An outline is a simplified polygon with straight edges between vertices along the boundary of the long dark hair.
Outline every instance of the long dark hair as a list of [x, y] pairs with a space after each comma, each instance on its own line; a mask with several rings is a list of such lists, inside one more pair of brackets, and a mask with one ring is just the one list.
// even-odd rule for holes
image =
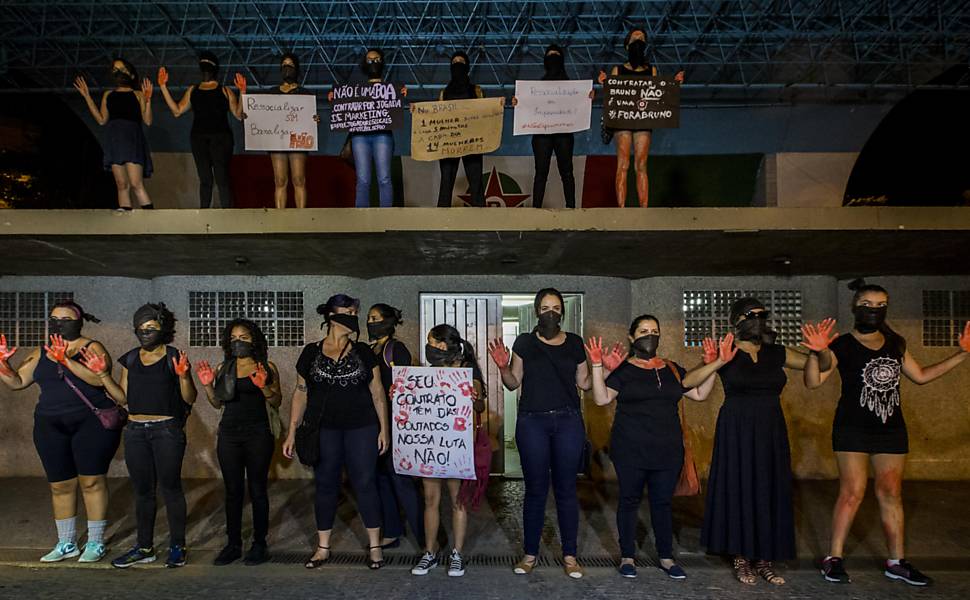
[[555, 288], [548, 287], [539, 290], [536, 295], [534, 301], [534, 311], [536, 316], [539, 317], [542, 299], [547, 296], [552, 295], [557, 297], [563, 310], [563, 315], [565, 312], [565, 303], [563, 295]]
[[445, 343], [447, 347], [447, 351], [456, 354], [461, 353], [463, 367], [471, 367], [476, 373], [480, 373], [480, 370], [474, 349], [469, 342], [462, 338], [457, 329], [448, 324], [439, 324], [432, 328], [429, 332], [430, 337], [437, 341]]
[[389, 336], [393, 337], [396, 326], [403, 323], [403, 314], [401, 310], [386, 303], [376, 303], [370, 307], [368, 312], [376, 310], [381, 315], [382, 319], [390, 321], [392, 323], [392, 327]]
[[318, 305], [316, 309], [317, 313], [323, 316], [325, 324], [329, 324], [331, 315], [335, 313], [335, 308], [352, 308], [359, 309], [360, 304], [360, 300], [351, 296], [341, 293], [330, 296], [325, 303]]
[[[887, 290], [881, 286], [874, 284], [867, 284], [863, 278], [858, 278], [849, 282], [847, 287], [854, 292], [851, 306], [853, 310], [861, 297], [865, 294], [870, 292], [881, 293], [887, 296], [887, 302], [890, 296]], [[887, 345], [897, 350], [900, 355], [905, 354], [906, 350], [906, 340], [896, 332], [884, 321], [879, 327], [878, 331], [883, 334]]]
[[262, 365], [269, 371], [268, 356], [268, 344], [265, 335], [257, 324], [249, 319], [241, 318], [236, 318], [227, 323], [223, 329], [220, 336], [220, 344], [223, 350], [225, 362], [233, 359], [231, 348], [231, 339], [232, 331], [235, 327], [240, 326], [246, 328], [250, 333], [253, 339], [253, 353], [252, 357], [254, 361]]
[[129, 75], [129, 82], [131, 87], [137, 86], [140, 78], [137, 70], [133, 64], [124, 58], [116, 55], [111, 62], [111, 69], [114, 70], [114, 62], [121, 62]]

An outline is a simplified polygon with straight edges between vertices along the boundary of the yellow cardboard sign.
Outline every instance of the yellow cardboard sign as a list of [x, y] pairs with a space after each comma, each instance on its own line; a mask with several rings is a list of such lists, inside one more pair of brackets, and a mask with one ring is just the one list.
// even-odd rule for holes
[[478, 99], [453, 100], [413, 103], [414, 109], [412, 113], [411, 156], [414, 160], [429, 161], [492, 152], [501, 145], [505, 98], [483, 98]]

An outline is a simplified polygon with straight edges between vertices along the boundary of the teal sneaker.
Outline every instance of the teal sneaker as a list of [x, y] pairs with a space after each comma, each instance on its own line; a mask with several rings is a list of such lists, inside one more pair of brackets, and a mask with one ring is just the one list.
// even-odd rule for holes
[[142, 564], [154, 562], [156, 560], [156, 556], [154, 548], [140, 548], [136, 546], [123, 555], [111, 561], [112, 566], [119, 568], [126, 568], [136, 564]]
[[80, 555], [80, 550], [75, 542], [58, 542], [52, 550], [47, 554], [40, 558], [40, 562], [48, 563], [57, 562], [70, 558], [76, 557]]
[[89, 541], [86, 544], [78, 562], [83, 563], [91, 563], [100, 561], [106, 555], [106, 546], [102, 543]]

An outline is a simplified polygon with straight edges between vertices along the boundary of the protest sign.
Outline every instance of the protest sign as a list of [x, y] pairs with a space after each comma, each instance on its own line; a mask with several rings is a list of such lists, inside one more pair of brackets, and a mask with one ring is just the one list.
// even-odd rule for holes
[[640, 130], [660, 128], [679, 128], [680, 106], [680, 83], [671, 78], [657, 77], [635, 77], [611, 76], [606, 79], [604, 105], [604, 126], [617, 130]]
[[561, 81], [516, 81], [515, 95], [517, 103], [514, 110], [513, 135], [572, 133], [589, 129], [592, 103], [589, 97], [592, 86], [592, 80], [582, 80], [578, 81], [565, 80]]
[[412, 116], [411, 155], [414, 160], [429, 161], [491, 152], [498, 148], [501, 142], [504, 110], [504, 98], [484, 98], [482, 99], [454, 100], [415, 103]]
[[316, 114], [316, 97], [312, 95], [296, 94], [242, 94], [243, 110], [246, 116], [244, 124], [246, 150], [278, 151], [316, 151], [318, 143], [318, 127], [313, 118]]
[[399, 128], [403, 121], [402, 99], [399, 88], [392, 83], [380, 82], [376, 83], [341, 85], [334, 88], [330, 121], [330, 130], [352, 133], [365, 133], [385, 131]]

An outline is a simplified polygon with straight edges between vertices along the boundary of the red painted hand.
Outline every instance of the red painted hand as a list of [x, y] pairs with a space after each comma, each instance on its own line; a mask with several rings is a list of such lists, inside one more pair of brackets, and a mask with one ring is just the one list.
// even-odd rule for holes
[[191, 366], [186, 354], [180, 350], [178, 359], [174, 358], [172, 360], [175, 373], [180, 377], [184, 377], [190, 370]]
[[6, 364], [11, 357], [16, 353], [17, 349], [16, 347], [8, 347], [5, 335], [0, 334], [0, 363]]
[[705, 338], [702, 343], [703, 351], [703, 360], [704, 364], [708, 364], [717, 360], [719, 354], [717, 344], [712, 338]]
[[67, 360], [66, 355], [68, 344], [59, 334], [52, 334], [50, 337], [50, 346], [44, 344], [44, 349], [48, 359], [57, 363], [66, 364]]
[[461, 417], [455, 417], [453, 425], [453, 429], [456, 431], [465, 431], [467, 423], [465, 418]]
[[603, 363], [606, 370], [612, 371], [617, 369], [627, 357], [628, 355], [622, 344], [616, 343], [607, 355], [603, 357]]
[[585, 347], [592, 365], [603, 365], [603, 353], [602, 338], [590, 337]]
[[421, 464], [418, 469], [420, 474], [426, 476], [431, 476], [433, 473], [433, 467], [429, 465], [425, 464]]
[[261, 363], [257, 363], [256, 371], [249, 375], [250, 380], [259, 388], [261, 389], [265, 388], [268, 377], [268, 373]]
[[104, 355], [100, 355], [88, 348], [82, 347], [80, 351], [82, 357], [80, 361], [84, 366], [94, 373], [99, 375], [107, 371], [107, 362]]
[[501, 339], [496, 339], [488, 342], [488, 351], [493, 361], [500, 369], [504, 369], [509, 365], [511, 358], [509, 350], [504, 344]]
[[169, 75], [167, 69], [164, 67], [160, 67], [157, 74], [157, 82], [160, 87], [166, 87], [169, 80]]
[[212, 368], [207, 361], [203, 360], [198, 362], [196, 366], [196, 370], [199, 380], [203, 386], [207, 386], [213, 383], [215, 376], [215, 374]]
[[737, 353], [738, 349], [734, 345], [734, 337], [733, 333], [729, 333], [724, 337], [720, 339], [719, 346], [719, 357], [722, 362], [726, 363], [731, 361]]
[[239, 72], [235, 73], [234, 82], [236, 87], [241, 94], [245, 94], [247, 90], [247, 81], [244, 75]]
[[835, 323], [835, 319], [829, 318], [815, 324], [808, 322], [802, 325], [803, 340], [800, 344], [813, 351], [819, 352], [828, 348], [832, 341], [838, 337], [839, 333], [832, 334]]
[[965, 325], [963, 332], [959, 337], [959, 345], [962, 350], [966, 352], [970, 353], [970, 320]]

